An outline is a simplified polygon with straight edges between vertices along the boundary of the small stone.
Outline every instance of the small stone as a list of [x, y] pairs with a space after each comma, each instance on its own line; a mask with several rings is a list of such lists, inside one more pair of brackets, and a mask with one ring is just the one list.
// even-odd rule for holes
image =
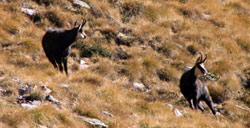
[[37, 106], [41, 104], [41, 101], [37, 100], [35, 100], [31, 102], [32, 105], [36, 105]]
[[87, 61], [81, 60], [80, 61], [80, 69], [85, 69], [89, 67], [86, 62]]
[[110, 117], [112, 117], [114, 116], [110, 113], [106, 111], [103, 111], [103, 114]]
[[174, 110], [175, 115], [178, 117], [182, 117], [183, 115], [176, 107]]
[[5, 79], [6, 78], [2, 76], [1, 78], [0, 76], [0, 82], [4, 81]]
[[173, 109], [174, 108], [172, 104], [167, 104], [170, 108], [172, 111]]
[[22, 12], [30, 16], [32, 16], [36, 14], [36, 10], [27, 8], [21, 8], [21, 12]]
[[40, 128], [48, 128], [48, 127], [40, 125], [37, 126]]
[[108, 128], [108, 126], [104, 123], [101, 121], [97, 119], [87, 117], [83, 116], [76, 116], [79, 118], [90, 124], [95, 127]]
[[141, 83], [134, 82], [133, 85], [133, 87], [140, 90], [144, 90], [145, 88], [145, 86]]
[[68, 88], [70, 86], [68, 85], [63, 83], [59, 83], [61, 84], [58, 84], [58, 86], [64, 88]]
[[85, 2], [79, 0], [75, 0], [73, 3], [73, 6], [86, 8], [89, 9], [90, 9], [90, 6]]
[[58, 105], [62, 105], [62, 103], [53, 97], [54, 96], [49, 95], [45, 97], [47, 98], [46, 99], [49, 101], [54, 103]]
[[45, 86], [41, 86], [41, 89], [47, 94], [51, 93], [53, 91]]
[[21, 106], [28, 109], [33, 109], [39, 106], [31, 104], [26, 103], [22, 103]]

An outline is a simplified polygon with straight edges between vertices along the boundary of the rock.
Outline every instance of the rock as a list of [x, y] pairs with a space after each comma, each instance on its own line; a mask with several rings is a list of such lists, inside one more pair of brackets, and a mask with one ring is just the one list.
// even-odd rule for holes
[[41, 86], [41, 89], [47, 94], [49, 94], [53, 91], [45, 86]]
[[27, 8], [21, 8], [21, 12], [22, 12], [28, 15], [28, 16], [32, 16], [36, 14], [37, 13], [36, 10]]
[[59, 83], [61, 84], [58, 84], [58, 86], [64, 88], [68, 88], [70, 86], [68, 85], [63, 83]]
[[46, 100], [47, 100], [56, 104], [60, 106], [63, 104], [52, 96], [50, 95], [48, 95], [47, 97], [46, 95]]
[[20, 84], [21, 82], [20, 78], [16, 77], [12, 77], [12, 80], [17, 83]]
[[0, 82], [4, 81], [5, 79], [6, 78], [2, 76], [1, 78], [0, 76]]
[[108, 128], [108, 126], [104, 123], [101, 121], [97, 119], [87, 117], [83, 116], [76, 116], [79, 118], [82, 120], [83, 120], [88, 123], [92, 125], [94, 127]]
[[90, 9], [90, 7], [86, 2], [78, 0], [76, 0], [73, 2], [73, 6], [77, 7], [81, 7], [85, 8]]
[[174, 110], [175, 115], [178, 117], [182, 117], [183, 115], [176, 107]]
[[110, 113], [106, 111], [103, 111], [103, 114], [110, 117], [112, 117], [114, 116]]
[[170, 108], [172, 111], [173, 109], [174, 108], [172, 104], [167, 104]]
[[122, 45], [131, 46], [135, 39], [132, 38], [122, 33], [118, 33], [118, 34], [116, 38], [116, 42], [118, 45]]
[[49, 128], [46, 126], [38, 125], [39, 128]]
[[131, 56], [131, 55], [126, 52], [126, 51], [121, 48], [119, 48], [115, 53], [115, 57], [119, 59], [126, 60], [132, 57]]
[[239, 105], [235, 105], [236, 107], [240, 109], [245, 111], [250, 112], [250, 110], [247, 108], [243, 107]]
[[86, 62], [87, 61], [81, 60], [80, 61], [80, 69], [85, 69], [89, 67]]
[[138, 83], [134, 82], [133, 85], [133, 87], [142, 91], [146, 88], [145, 87], [142, 83]]
[[32, 90], [36, 88], [36, 86], [29, 85], [25, 84], [22, 84], [20, 89], [18, 91], [19, 95], [22, 95], [20, 96], [27, 94], [31, 94]]
[[202, 13], [202, 17], [203, 19], [208, 20], [211, 16], [208, 14]]
[[21, 106], [28, 109], [33, 109], [39, 106], [27, 103], [22, 103]]

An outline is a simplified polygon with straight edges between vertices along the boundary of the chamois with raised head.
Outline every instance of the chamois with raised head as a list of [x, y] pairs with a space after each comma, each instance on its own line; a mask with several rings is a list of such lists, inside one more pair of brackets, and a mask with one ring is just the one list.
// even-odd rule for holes
[[181, 92], [189, 103], [189, 104], [192, 109], [196, 109], [198, 108], [202, 111], [204, 111], [204, 109], [202, 105], [201, 106], [200, 101], [205, 101], [208, 106], [211, 110], [213, 114], [217, 117], [215, 109], [213, 106], [213, 102], [208, 89], [199, 78], [199, 76], [202, 76], [206, 75], [207, 71], [205, 67], [204, 68], [204, 63], [206, 60], [207, 58], [207, 54], [204, 60], [202, 55], [200, 52], [200, 58], [199, 56], [194, 66], [189, 70], [185, 72], [182, 76], [180, 80], [180, 88]]
[[[63, 72], [63, 68], [64, 65], [64, 70], [68, 76], [68, 69], [67, 64], [68, 56], [70, 53], [71, 45], [78, 39], [84, 39], [86, 38], [86, 34], [84, 32], [82, 28], [86, 23], [86, 19], [83, 19], [83, 22], [78, 26], [76, 26], [76, 21], [73, 28], [69, 30], [65, 30], [49, 29], [45, 34], [43, 37], [42, 41], [42, 45], [45, 53], [48, 59], [53, 65], [57, 70], [59, 65], [59, 71]], [[62, 64], [62, 62], [63, 63], [63, 67]]]

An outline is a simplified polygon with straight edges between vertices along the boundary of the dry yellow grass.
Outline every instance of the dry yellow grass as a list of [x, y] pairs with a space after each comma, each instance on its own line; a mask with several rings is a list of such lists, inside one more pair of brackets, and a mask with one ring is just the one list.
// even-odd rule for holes
[[[79, 13], [75, 13], [66, 9], [72, 6], [71, 0], [54, 1], [50, 6], [40, 5], [33, 0], [26, 0], [28, 7], [40, 11], [41, 21], [34, 23], [31, 18], [20, 11], [24, 1], [15, 0], [10, 2], [0, 2], [0, 77], [5, 76], [5, 80], [0, 82], [0, 89], [5, 89], [12, 93], [6, 94], [0, 92], [0, 127], [37, 127], [41, 125], [49, 127], [73, 127], [80, 128], [91, 127], [90, 125], [78, 119], [75, 115], [94, 117], [103, 121], [112, 128], [206, 128], [216, 127], [221, 128], [242, 128], [249, 127], [249, 112], [234, 106], [239, 105], [249, 109], [249, 89], [244, 88], [242, 79], [248, 75], [244, 71], [250, 67], [249, 63], [250, 57], [249, 51], [250, 47], [249, 41], [250, 3], [246, 0], [230, 0], [224, 1], [212, 0], [208, 1], [186, 0], [150, 0], [144, 1], [136, 0], [85, 0], [88, 4], [94, 8], [96, 12], [83, 8], [75, 8]], [[78, 43], [84, 43], [91, 47], [99, 44], [103, 49], [99, 48], [99, 52], [104, 49], [114, 54], [117, 49], [123, 48], [132, 58], [124, 59], [111, 58], [95, 54], [86, 61], [89, 65], [89, 69], [79, 69], [79, 62], [81, 49], [73, 49], [74, 55], [69, 57], [70, 77], [54, 69], [47, 59], [42, 49], [41, 39], [46, 30], [51, 27], [61, 26], [62, 29], [70, 29], [76, 20], [80, 22], [84, 16], [88, 21], [85, 28], [88, 38], [84, 41], [78, 41]], [[217, 121], [208, 109], [203, 113], [198, 110], [190, 109], [179, 90], [179, 79], [186, 66], [194, 66], [198, 51], [209, 54], [205, 66], [211, 72], [221, 77], [218, 81], [205, 81], [215, 102], [223, 102], [224, 113]], [[28, 110], [15, 103], [17, 99], [19, 86], [11, 77], [18, 77], [24, 82], [39, 86], [45, 85], [53, 91], [52, 95], [63, 103], [61, 108], [45, 100], [38, 108]], [[119, 31], [136, 39], [131, 46], [117, 45], [113, 33], [118, 35]], [[144, 83], [151, 92], [144, 92], [133, 88], [132, 82]], [[176, 117], [173, 110], [166, 103], [171, 103], [183, 113], [183, 117]], [[163, 70], [166, 80], [160, 80], [158, 72]], [[62, 83], [68, 84], [70, 88], [62, 88], [56, 85]], [[110, 112], [115, 117], [104, 116], [103, 111]], [[101, 31], [109, 33], [104, 35]], [[52, 22], [53, 18], [57, 22]]]

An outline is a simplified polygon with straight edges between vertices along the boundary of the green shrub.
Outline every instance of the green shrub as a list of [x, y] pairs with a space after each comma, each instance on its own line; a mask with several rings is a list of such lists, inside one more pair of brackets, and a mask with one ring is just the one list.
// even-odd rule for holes
[[96, 44], [92, 46], [90, 46], [90, 45], [78, 42], [78, 44], [77, 42], [74, 46], [73, 44], [73, 47], [79, 49], [80, 51], [80, 56], [83, 57], [91, 57], [95, 55], [106, 57], [109, 57], [109, 59], [112, 55], [108, 50], [104, 48], [97, 44]]

